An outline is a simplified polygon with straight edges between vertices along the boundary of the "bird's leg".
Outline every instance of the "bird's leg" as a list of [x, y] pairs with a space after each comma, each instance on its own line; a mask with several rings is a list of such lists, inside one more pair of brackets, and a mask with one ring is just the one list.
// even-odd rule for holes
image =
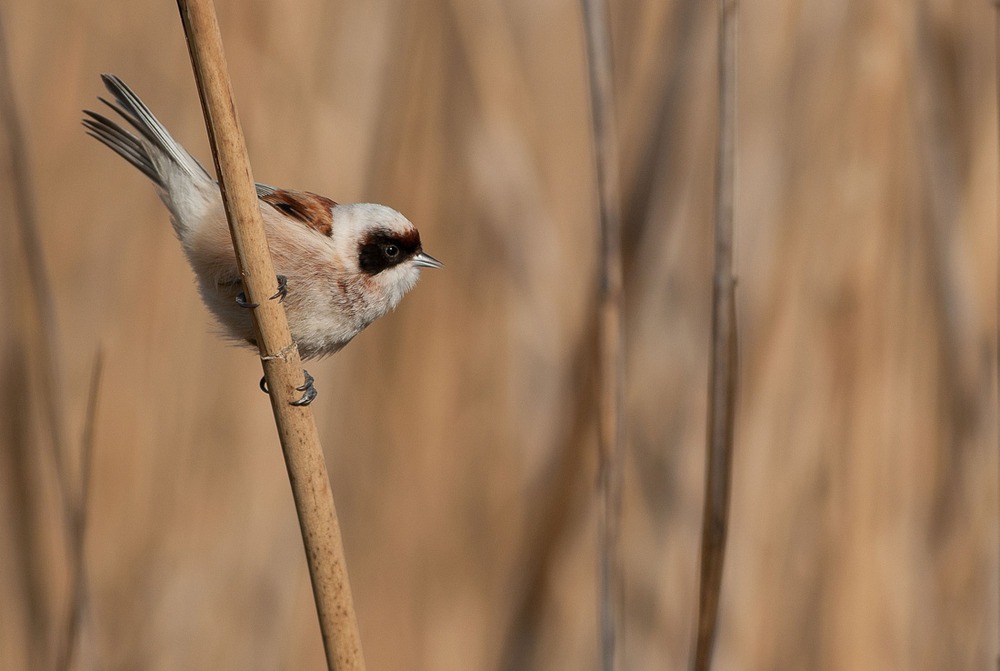
[[[277, 292], [268, 299], [279, 299], [279, 303], [283, 302], [288, 293], [287, 284], [287, 278], [283, 275], [277, 275]], [[248, 309], [259, 307], [259, 303], [250, 303], [247, 299], [244, 291], [240, 291], [235, 298], [235, 302], [241, 307]], [[242, 284], [242, 280], [237, 280], [236, 284]]]
[[[311, 404], [318, 394], [314, 384], [315, 379], [307, 370], [303, 370], [304, 376], [304, 383], [294, 389], [303, 392], [302, 397], [295, 401], [289, 403], [294, 406], [305, 406]], [[270, 394], [267, 386], [266, 377], [262, 377], [259, 384], [261, 390], [265, 393]]]

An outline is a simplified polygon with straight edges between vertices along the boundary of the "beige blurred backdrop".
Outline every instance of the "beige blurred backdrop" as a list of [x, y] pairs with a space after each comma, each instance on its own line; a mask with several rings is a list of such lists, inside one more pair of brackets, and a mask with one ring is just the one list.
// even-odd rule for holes
[[[596, 244], [596, 200], [580, 10], [573, 0], [289, 1], [219, 3], [221, 25], [256, 179], [334, 197], [391, 204], [412, 219], [445, 271], [428, 271], [402, 305], [333, 358], [309, 365], [321, 393], [315, 405], [338, 505], [369, 670], [597, 669], [595, 444], [591, 396]], [[995, 382], [997, 129], [993, 7], [985, 0], [740, 3], [736, 221], [741, 366], [731, 529], [715, 669], [989, 669], [998, 650], [997, 420]], [[80, 109], [96, 108], [102, 71], [121, 75], [192, 152], [212, 163], [175, 3], [4, 0], [0, 6], [57, 323], [54, 335], [67, 472], [78, 481], [93, 362], [100, 348], [104, 361], [97, 399], [84, 550], [87, 591], [77, 669], [304, 669], [322, 666], [321, 643], [287, 479], [255, 356], [218, 339], [159, 202], [146, 178], [82, 132]], [[702, 489], [711, 280], [716, 81], [715, 2], [622, 0], [611, 4], [624, 202], [628, 352], [628, 442], [622, 534], [623, 669], [685, 669], [693, 632]], [[40, 371], [46, 356], [13, 207], [8, 135], [0, 139], [0, 669], [52, 669], [68, 606], [67, 544]]]

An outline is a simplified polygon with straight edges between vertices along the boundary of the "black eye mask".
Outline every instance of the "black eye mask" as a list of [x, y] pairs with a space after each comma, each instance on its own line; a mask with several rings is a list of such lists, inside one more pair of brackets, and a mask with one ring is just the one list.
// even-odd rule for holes
[[360, 269], [364, 272], [373, 276], [387, 269], [402, 263], [416, 254], [422, 249], [418, 232], [415, 229], [400, 235], [383, 229], [373, 231], [364, 238], [359, 247], [358, 261]]

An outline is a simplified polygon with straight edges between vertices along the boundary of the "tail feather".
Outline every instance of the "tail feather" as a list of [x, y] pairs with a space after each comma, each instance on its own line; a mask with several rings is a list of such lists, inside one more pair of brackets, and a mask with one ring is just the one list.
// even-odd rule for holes
[[89, 110], [83, 110], [89, 118], [82, 121], [89, 134], [105, 144], [163, 188], [168, 189], [168, 177], [163, 170], [172, 170], [171, 166], [162, 164], [164, 158], [194, 181], [213, 180], [205, 168], [175, 140], [139, 97], [118, 76], [105, 74], [100, 77], [115, 102], [99, 98], [99, 100], [112, 109], [138, 133], [137, 137], [108, 117]]
[[[192, 156], [176, 141], [142, 101], [124, 82], [115, 75], [103, 74], [102, 79], [108, 92], [114, 97], [114, 103], [101, 98], [103, 102], [120, 115], [135, 129], [150, 146], [158, 150], [191, 178], [197, 180], [207, 179], [212, 180], [210, 176], [197, 160]], [[155, 160], [140, 142], [125, 142], [130, 148], [144, 150], [147, 160], [146, 165], [157, 168]], [[99, 139], [135, 165], [129, 156], [119, 150], [122, 146], [121, 142], [109, 143], [99, 136]], [[106, 118], [102, 126], [115, 128], [126, 135], [131, 135]], [[141, 170], [146, 171], [142, 166], [136, 166]], [[160, 179], [153, 179], [159, 183], [164, 180]]]
[[171, 222], [179, 238], [187, 245], [190, 231], [198, 229], [205, 220], [205, 215], [218, 205], [220, 195], [216, 183], [196, 159], [177, 143], [141, 100], [118, 78], [112, 75], [102, 75], [102, 79], [114, 102], [99, 98], [125, 122], [88, 110], [84, 111], [85, 117], [82, 121], [87, 133], [111, 149], [143, 173], [156, 185], [160, 197], [171, 213]]
[[85, 109], [84, 113], [90, 117], [81, 121], [87, 130], [87, 134], [103, 143], [121, 156], [144, 174], [162, 189], [167, 187], [152, 161], [145, 147], [137, 138], [120, 127], [117, 123], [100, 114]]

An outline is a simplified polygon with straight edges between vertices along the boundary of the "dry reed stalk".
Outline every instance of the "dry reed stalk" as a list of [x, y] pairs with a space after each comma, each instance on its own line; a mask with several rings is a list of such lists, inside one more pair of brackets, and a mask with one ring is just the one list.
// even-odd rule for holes
[[619, 577], [619, 541], [625, 430], [623, 418], [624, 394], [624, 357], [623, 286], [621, 252], [621, 218], [619, 158], [613, 97], [611, 51], [607, 5], [601, 0], [582, 0], [596, 162], [600, 232], [598, 306], [598, 379], [599, 481], [602, 511], [599, 526], [600, 559], [599, 616], [601, 661], [604, 671], [614, 670], [621, 628]]
[[3, 18], [0, 14], [0, 121], [7, 137], [14, 210], [23, 250], [33, 313], [28, 326], [28, 341], [39, 353], [37, 364], [40, 370], [31, 376], [38, 383], [59, 489], [59, 502], [62, 512], [62, 525], [66, 543], [70, 601], [56, 649], [55, 669], [68, 668], [76, 636], [75, 621], [75, 598], [85, 588], [78, 583], [82, 578], [82, 547], [76, 543], [75, 519], [80, 505], [80, 493], [71, 480], [64, 437], [65, 413], [59, 376], [58, 331], [53, 295], [38, 233], [37, 215], [32, 194], [27, 150], [15, 99]]
[[229, 226], [247, 298], [260, 306], [253, 310], [254, 326], [275, 420], [284, 455], [303, 538], [328, 668], [332, 671], [361, 671], [365, 666], [338, 521], [326, 466], [312, 410], [291, 405], [303, 375], [298, 349], [292, 340], [283, 307], [268, 297], [274, 292], [275, 275], [266, 239], [242, 130], [238, 119], [213, 0], [177, 0], [188, 43]]
[[567, 528], [589, 493], [586, 487], [586, 461], [582, 448], [593, 425], [594, 406], [593, 381], [595, 374], [592, 354], [595, 349], [597, 327], [595, 319], [588, 322], [575, 346], [571, 364], [572, 380], [568, 387], [577, 390], [567, 415], [571, 421], [541, 482], [535, 508], [540, 513], [533, 517], [537, 522], [529, 529], [513, 571], [520, 581], [511, 590], [517, 592], [513, 613], [506, 631], [497, 669], [504, 671], [518, 671], [531, 667], [538, 640], [549, 576], [554, 572], [560, 544], [565, 539]]
[[45, 516], [41, 510], [36, 483], [42, 479], [39, 472], [40, 460], [33, 449], [30, 419], [32, 412], [30, 400], [23, 392], [30, 378], [26, 348], [17, 341], [0, 353], [0, 378], [5, 382], [0, 388], [0, 444], [7, 448], [0, 450], [0, 473], [5, 474], [4, 501], [6, 511], [17, 512], [10, 515], [10, 536], [17, 549], [12, 558], [11, 574], [17, 575], [20, 579], [10, 581], [12, 588], [15, 583], [19, 590], [7, 592], [23, 607], [27, 638], [26, 644], [20, 649], [25, 668], [48, 668], [53, 662], [50, 653], [52, 638], [49, 634], [51, 620], [46, 598], [51, 579], [43, 567], [47, 549], [45, 540], [38, 531], [44, 524]]
[[[40, 521], [38, 488], [32, 485], [39, 480], [37, 452], [33, 449], [30, 424], [31, 406], [27, 392], [33, 375], [29, 368], [29, 347], [24, 343], [33, 339], [32, 327], [23, 320], [24, 330], [0, 355], [0, 378], [5, 381], [0, 399], [0, 416], [3, 432], [0, 443], [10, 447], [3, 451], [0, 469], [10, 476], [8, 509], [19, 511], [10, 517], [14, 526], [12, 536], [19, 550], [15, 555], [24, 591], [22, 595], [29, 638], [25, 651], [25, 658], [30, 665], [50, 664], [51, 660], [45, 657], [52, 643], [47, 635], [50, 623], [46, 596], [50, 582], [40, 569], [45, 550], [38, 527]], [[13, 194], [13, 208], [26, 258], [30, 249], [39, 249], [33, 224], [34, 210], [27, 181], [25, 153], [9, 70], [6, 35], [0, 6], [0, 118], [8, 146], [7, 154], [9, 181]], [[13, 245], [6, 250], [6, 268], [14, 265]], [[40, 289], [47, 286], [47, 275], [42, 272], [43, 285], [29, 295], [37, 296]], [[13, 285], [16, 293], [20, 293], [21, 283], [14, 284], [8, 276], [8, 289]], [[42, 376], [42, 386], [46, 385], [46, 376]]]
[[715, 253], [708, 418], [708, 431], [697, 628], [693, 664], [694, 671], [707, 671], [710, 667], [717, 625], [728, 523], [738, 362], [735, 305], [735, 281], [732, 261], [733, 243], [734, 155], [735, 144], [737, 0], [719, 0], [718, 68], [719, 86], [718, 148], [716, 171]]
[[[677, 199], [676, 192], [684, 180], [671, 179], [671, 162], [676, 162], [680, 149], [679, 135], [676, 131], [682, 125], [680, 100], [685, 93], [685, 85], [690, 73], [690, 60], [698, 42], [697, 20], [701, 12], [701, 4], [696, 0], [681, 0], [674, 10], [676, 26], [670, 31], [664, 30], [662, 54], [657, 60], [670, 65], [662, 67], [642, 85], [654, 91], [647, 104], [656, 109], [649, 126], [642, 126], [633, 133], [641, 147], [633, 161], [631, 170], [626, 170], [623, 185], [622, 238], [623, 256], [626, 261], [625, 290], [632, 291], [632, 281], [638, 281], [640, 273], [629, 273], [630, 262], [638, 256], [637, 250], [648, 241], [648, 234], [664, 228], [649, 226], [647, 222], [655, 197], [669, 201]], [[624, 159], [627, 168], [629, 158]]]
[[58, 332], [53, 296], [38, 232], [36, 211], [32, 195], [27, 151], [14, 97], [3, 17], [0, 13], [0, 116], [8, 141], [15, 218], [19, 228], [29, 279], [28, 284], [36, 313], [37, 325], [30, 335], [32, 340], [39, 344], [42, 355], [39, 359], [41, 369], [38, 381], [44, 402], [45, 420], [50, 433], [58, 476], [65, 497], [72, 497], [66, 460], [64, 434], [64, 417], [59, 380], [59, 369], [57, 352]]
[[[998, 230], [996, 257], [997, 261], [995, 283], [997, 292], [996, 319], [996, 327], [997, 331], [994, 335], [994, 370], [997, 400], [1000, 405], [1000, 219], [997, 220], [997, 232]], [[995, 104], [997, 108], [997, 157], [1000, 158], [1000, 0], [994, 0], [994, 50]], [[1000, 671], [1000, 650], [996, 654], [996, 668]], [[996, 188], [996, 193], [1000, 201], [1000, 176]], [[998, 472], [998, 488], [1000, 488], [1000, 470]], [[996, 448], [1000, 456], [1000, 442]], [[998, 509], [998, 521], [1000, 521], [1000, 507]], [[1000, 562], [996, 568], [1000, 575]], [[1000, 415], [1000, 407], [997, 407], [998, 415]], [[1000, 627], [1000, 617], [998, 617], [998, 627]], [[998, 468], [1000, 468], [1000, 459], [998, 459]]]
[[[68, 619], [63, 669], [73, 669], [75, 660], [81, 647], [83, 626], [89, 612], [88, 574], [85, 550], [86, 529], [92, 465], [92, 460], [100, 387], [104, 364], [103, 351], [99, 347], [92, 366], [80, 453], [80, 484], [79, 495], [75, 503], [72, 523], [73, 547], [71, 555], [76, 558], [70, 583], [72, 589], [71, 604], [67, 614]], [[101, 668], [96, 663], [80, 665], [84, 668]]]
[[[933, 298], [942, 340], [939, 350], [945, 398], [948, 404], [955, 452], [959, 457], [968, 452], [960, 447], [978, 424], [984, 409], [980, 401], [988, 395], [982, 392], [988, 378], [983, 376], [974, 329], [979, 320], [973, 299], [975, 282], [961, 246], [960, 216], [962, 195], [961, 169], [955, 125], [949, 120], [950, 77], [940, 45], [934, 36], [930, 11], [925, 3], [918, 3], [914, 12], [913, 48], [916, 65], [915, 84], [913, 88], [917, 147], [922, 155], [921, 168], [922, 190], [926, 205], [922, 219], [928, 240], [924, 247], [928, 256], [930, 293]], [[958, 486], [944, 488], [950, 492], [956, 491]], [[957, 465], [958, 461], [949, 459], [946, 463]], [[952, 475], [957, 475], [957, 468], [952, 468]]]

